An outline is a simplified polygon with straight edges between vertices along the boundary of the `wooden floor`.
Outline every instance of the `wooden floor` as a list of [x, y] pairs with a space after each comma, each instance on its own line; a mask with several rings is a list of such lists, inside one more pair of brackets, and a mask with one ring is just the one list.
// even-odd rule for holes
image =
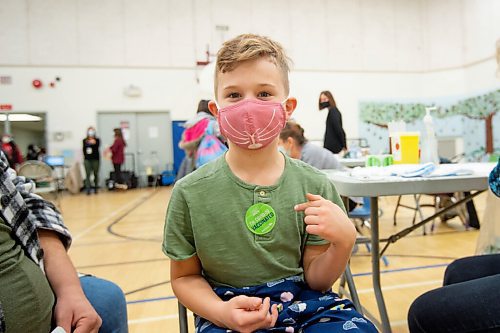
[[[63, 216], [74, 237], [70, 254], [79, 272], [88, 273], [114, 281], [125, 291], [128, 304], [129, 328], [131, 333], [146, 332], [178, 332], [177, 302], [169, 285], [169, 261], [160, 249], [165, 213], [171, 191], [171, 187], [160, 187], [119, 192], [103, 191], [97, 195], [64, 195], [61, 202]], [[440, 285], [445, 268], [453, 259], [473, 254], [478, 233], [475, 229], [467, 231], [456, 217], [447, 223], [437, 222], [435, 233], [423, 237], [421, 229], [390, 246], [387, 255], [389, 266], [383, 267], [382, 282], [386, 303], [394, 332], [408, 332], [406, 318], [409, 306], [417, 296]], [[362, 304], [376, 314], [376, 305], [371, 286], [369, 253], [361, 246], [351, 263]], [[411, 224], [411, 211], [401, 210], [396, 228], [391, 224], [396, 198], [388, 197], [380, 199], [380, 206], [383, 212], [381, 219], [381, 235], [386, 235]], [[475, 201], [479, 216], [483, 216], [485, 195], [481, 194]], [[407, 196], [407, 204], [413, 197]], [[431, 214], [430, 209], [423, 213]]]

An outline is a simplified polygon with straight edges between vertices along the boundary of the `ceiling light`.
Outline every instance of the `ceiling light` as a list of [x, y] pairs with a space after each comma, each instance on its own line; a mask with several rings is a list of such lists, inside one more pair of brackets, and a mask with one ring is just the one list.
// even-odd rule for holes
[[[20, 121], [18, 122], [26, 121], [24, 122], [31, 121], [41, 121], [42, 119], [41, 117], [28, 114], [9, 114], [9, 121]], [[0, 114], [0, 121], [6, 121], [7, 116], [4, 114]]]

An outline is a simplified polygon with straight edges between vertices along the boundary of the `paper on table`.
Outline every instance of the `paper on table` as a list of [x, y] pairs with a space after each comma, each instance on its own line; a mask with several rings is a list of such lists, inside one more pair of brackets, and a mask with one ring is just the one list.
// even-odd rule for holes
[[472, 175], [484, 169], [485, 167], [481, 165], [471, 164], [464, 165], [458, 164], [442, 164], [437, 166], [432, 163], [428, 163], [424, 164], [410, 164], [392, 165], [385, 167], [359, 167], [352, 169], [350, 175], [353, 177], [364, 180], [378, 180], [396, 178], [414, 178], [418, 177], [427, 178]]

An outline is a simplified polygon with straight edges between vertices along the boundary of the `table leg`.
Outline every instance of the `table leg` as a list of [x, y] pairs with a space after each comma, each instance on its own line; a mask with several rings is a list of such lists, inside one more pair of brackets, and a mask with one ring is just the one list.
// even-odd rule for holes
[[381, 288], [380, 273], [380, 260], [379, 237], [378, 203], [378, 197], [370, 197], [371, 211], [371, 243], [372, 249], [371, 253], [372, 261], [372, 278], [374, 291], [379, 311], [382, 328], [383, 333], [390, 333], [391, 329], [386, 307], [385, 304]]

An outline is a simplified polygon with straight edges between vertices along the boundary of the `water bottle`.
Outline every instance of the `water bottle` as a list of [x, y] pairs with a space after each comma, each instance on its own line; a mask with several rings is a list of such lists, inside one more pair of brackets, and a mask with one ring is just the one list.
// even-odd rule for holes
[[436, 166], [440, 162], [438, 154], [438, 148], [437, 141], [434, 128], [433, 119], [429, 111], [437, 109], [434, 107], [426, 107], [426, 114], [423, 119], [425, 127], [425, 138], [422, 147], [422, 151], [421, 162], [424, 163], [433, 162]]

